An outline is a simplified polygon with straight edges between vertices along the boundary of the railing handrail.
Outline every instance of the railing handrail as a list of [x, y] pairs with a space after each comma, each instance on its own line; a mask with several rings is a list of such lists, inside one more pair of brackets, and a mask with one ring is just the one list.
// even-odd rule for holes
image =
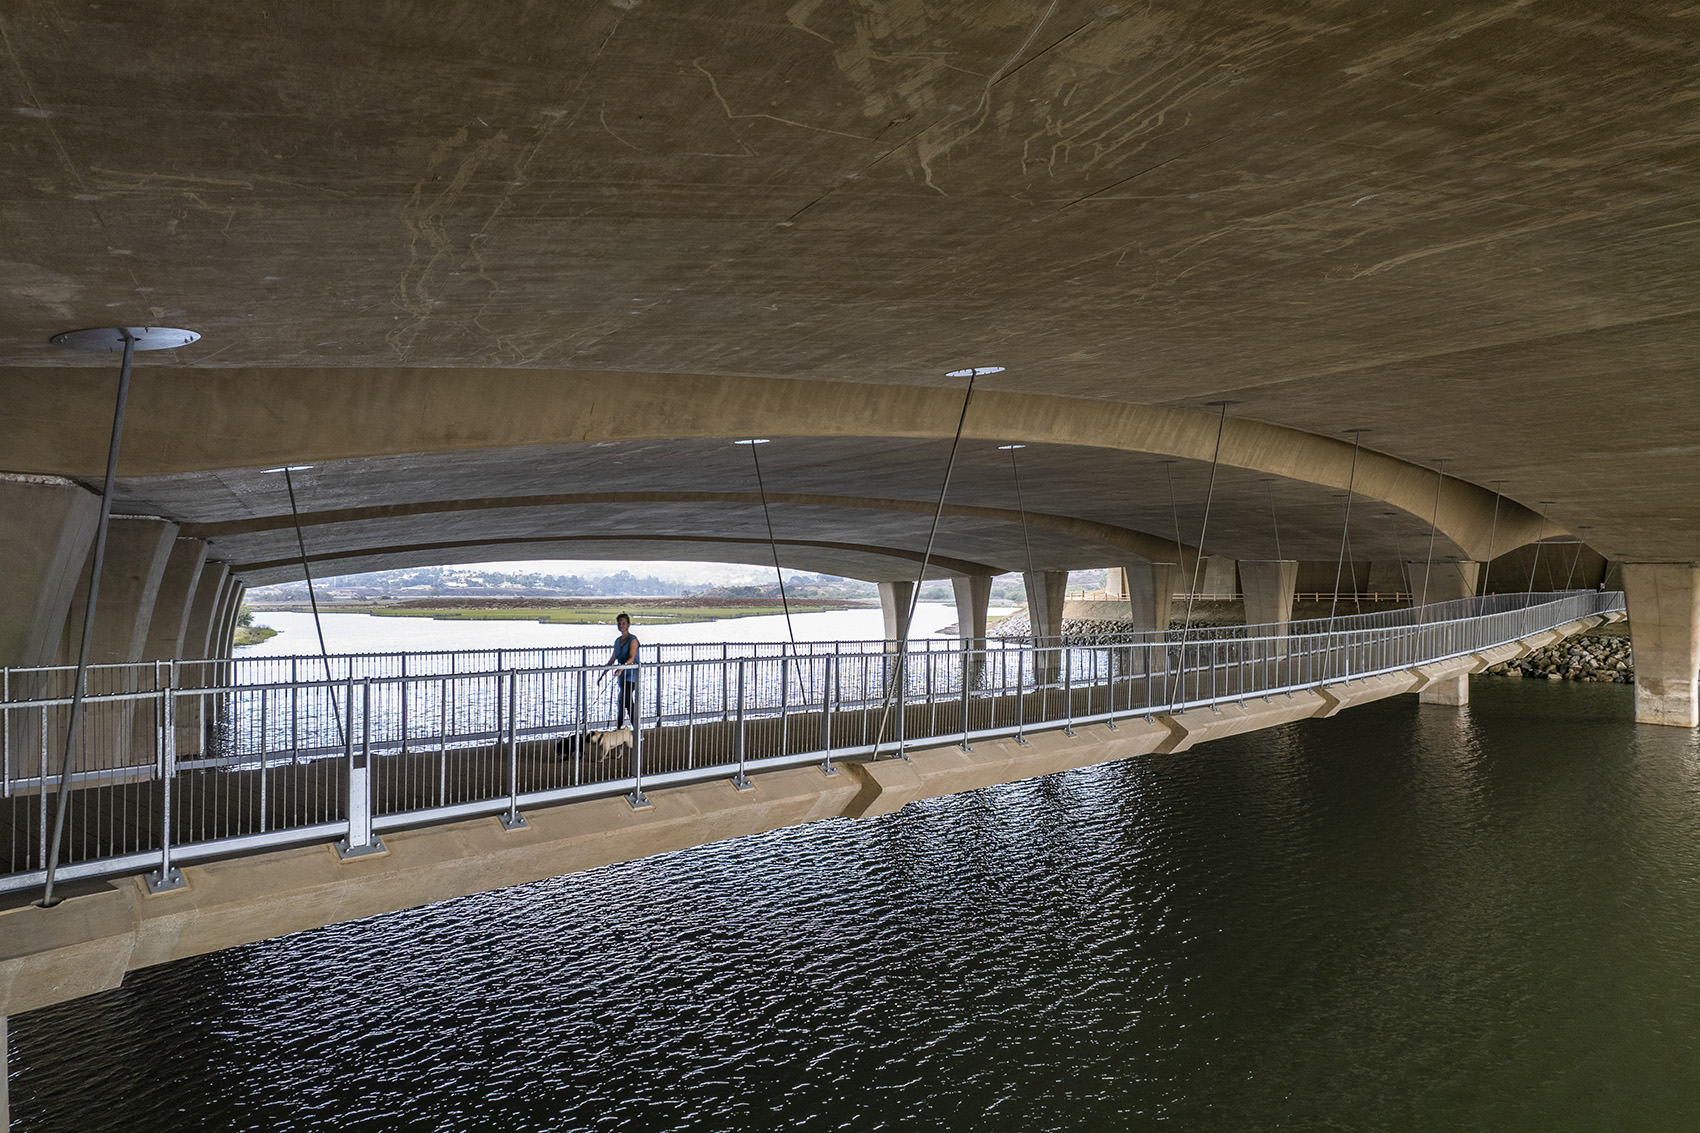
[[[347, 853], [370, 852], [382, 830], [492, 813], [518, 824], [521, 808], [620, 792], [647, 806], [643, 790], [758, 770], [873, 756], [921, 743], [961, 743], [1143, 715], [1161, 715], [1371, 677], [1481, 652], [1594, 615], [1623, 611], [1622, 593], [1581, 590], [1560, 593], [1493, 595], [1376, 614], [1271, 626], [1221, 627], [1097, 638], [975, 639], [899, 652], [882, 642], [835, 643], [833, 652], [703, 656], [645, 660], [629, 735], [631, 775], [604, 770], [578, 778], [585, 738], [616, 723], [606, 663], [531, 664], [465, 671], [345, 672], [324, 678], [317, 656], [292, 680], [95, 692], [86, 698], [87, 711], [105, 714], [105, 730], [86, 729], [72, 784], [136, 790], [137, 808], [152, 806], [146, 785], [159, 782], [167, 811], [142, 827], [155, 844], [80, 850], [57, 874], [67, 880], [133, 870], [140, 854], [169, 882], [171, 863], [320, 839], [328, 828], [346, 832]], [[48, 735], [61, 726], [70, 696], [35, 696], [9, 675], [0, 704], [0, 803], [12, 806], [13, 827], [45, 806], [52, 780]], [[240, 795], [209, 780], [184, 780], [182, 809], [212, 788], [213, 825], [175, 846], [170, 801], [182, 777], [239, 773], [259, 796], [240, 823], [216, 807]], [[268, 826], [270, 773], [288, 768], [313, 776], [311, 791]], [[388, 757], [425, 752], [442, 762], [443, 788], [410, 782], [374, 803], [385, 776], [417, 775], [418, 759], [387, 764]], [[539, 763], [536, 745], [576, 736], [571, 781], [535, 777], [540, 768], [562, 769], [559, 758]], [[15, 868], [0, 876], [0, 892], [30, 887], [41, 870]], [[472, 795], [448, 797], [449, 755], [467, 760], [459, 769]], [[679, 765], [655, 762], [643, 752], [653, 743]], [[514, 661], [550, 650], [502, 650]], [[690, 756], [700, 731], [709, 750]], [[191, 745], [177, 750], [184, 718]], [[532, 777], [522, 785], [521, 745]]]
[[[1558, 601], [1575, 595], [1614, 593], [1585, 590], [1501, 593], [1354, 615], [1240, 626], [1197, 626], [1185, 631], [1189, 645], [1208, 640], [1210, 635], [1241, 640], [1294, 637], [1323, 632], [1340, 632], [1411, 625], [1432, 625]], [[171, 687], [184, 691], [266, 683], [226, 679], [222, 670], [235, 674], [249, 668], [290, 663], [324, 665], [326, 656], [313, 653], [89, 664], [91, 688], [98, 677], [124, 673], [155, 676], [150, 688], [130, 690], [139, 693]], [[655, 655], [671, 650], [755, 651], [738, 655], [759, 657], [764, 649], [774, 656], [818, 657], [890, 652], [891, 639], [841, 639], [815, 642], [755, 641], [652, 643], [645, 649]], [[973, 639], [994, 647], [1080, 648], [1115, 645], [1139, 645], [1178, 640], [1173, 626], [1166, 630], [1108, 631], [1089, 635], [994, 635]], [[542, 645], [423, 651], [388, 650], [359, 653], [331, 653], [328, 658], [333, 668], [388, 659], [425, 659], [602, 651], [603, 645]], [[75, 665], [0, 668], [0, 703], [26, 703], [9, 696], [12, 688], [75, 673]], [[965, 638], [957, 636], [909, 639], [909, 653], [956, 652]], [[218, 684], [162, 683], [157, 678], [174, 667], [201, 673], [211, 666], [218, 679]], [[466, 670], [465, 675], [541, 667], [498, 664], [495, 668]], [[668, 662], [732, 659], [692, 657], [662, 657]], [[600, 663], [580, 662], [582, 668], [600, 668]], [[348, 676], [329, 678], [335, 684]], [[311, 681], [292, 681], [304, 686]]]

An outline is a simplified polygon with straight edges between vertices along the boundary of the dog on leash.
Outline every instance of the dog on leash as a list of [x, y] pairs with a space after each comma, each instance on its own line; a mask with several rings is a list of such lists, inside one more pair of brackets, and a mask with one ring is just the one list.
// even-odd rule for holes
[[556, 745], [556, 754], [563, 759], [578, 756], [588, 759], [612, 758], [631, 752], [633, 741], [632, 729], [628, 727], [615, 730], [591, 731], [561, 738]]

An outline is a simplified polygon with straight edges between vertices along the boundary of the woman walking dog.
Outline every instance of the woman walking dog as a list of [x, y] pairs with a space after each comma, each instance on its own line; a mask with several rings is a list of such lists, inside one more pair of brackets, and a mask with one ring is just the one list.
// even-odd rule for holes
[[637, 692], [639, 640], [630, 632], [630, 617], [623, 612], [616, 617], [616, 624], [620, 635], [616, 640], [607, 667], [615, 668], [618, 674], [617, 697], [618, 704], [616, 730], [623, 728], [628, 711], [635, 727], [637, 712], [636, 696]]

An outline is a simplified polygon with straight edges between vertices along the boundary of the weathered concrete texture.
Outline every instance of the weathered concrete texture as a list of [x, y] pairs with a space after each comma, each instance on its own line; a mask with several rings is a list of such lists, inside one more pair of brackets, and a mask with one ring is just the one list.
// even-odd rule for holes
[[99, 497], [74, 483], [51, 477], [0, 476], [0, 629], [0, 666], [24, 667], [54, 664], [69, 610], [78, 586], [78, 572], [85, 565], [98, 520]]
[[1253, 561], [1241, 560], [1239, 564], [1239, 576], [1245, 603], [1245, 621], [1248, 626], [1278, 625], [1283, 627], [1291, 621], [1299, 564], [1296, 560]]
[[[96, 605], [90, 664], [126, 663], [142, 660], [156, 599], [179, 530], [176, 523], [149, 517], [113, 516], [109, 527], [98, 601]], [[88, 584], [86, 568], [65, 622], [60, 661], [75, 664], [87, 605]]]
[[1687, 727], [1700, 726], [1700, 689], [1697, 685], [1697, 671], [1700, 667], [1700, 567], [1693, 563], [1623, 563], [1623, 575], [1635, 666], [1636, 722]]

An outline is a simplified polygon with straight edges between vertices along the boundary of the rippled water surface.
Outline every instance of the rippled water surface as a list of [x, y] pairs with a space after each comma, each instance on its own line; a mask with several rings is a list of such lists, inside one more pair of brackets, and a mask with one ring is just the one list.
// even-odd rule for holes
[[1296, 1129], [1673, 1130], [1700, 1125], [1700, 753], [1694, 732], [1633, 726], [1627, 687], [1477, 680], [1468, 711], [1419, 706], [1409, 697], [1194, 749], [938, 800], [878, 820], [830, 822], [697, 849], [267, 942], [132, 974], [121, 989], [13, 1020], [13, 1116], [23, 1130]]

